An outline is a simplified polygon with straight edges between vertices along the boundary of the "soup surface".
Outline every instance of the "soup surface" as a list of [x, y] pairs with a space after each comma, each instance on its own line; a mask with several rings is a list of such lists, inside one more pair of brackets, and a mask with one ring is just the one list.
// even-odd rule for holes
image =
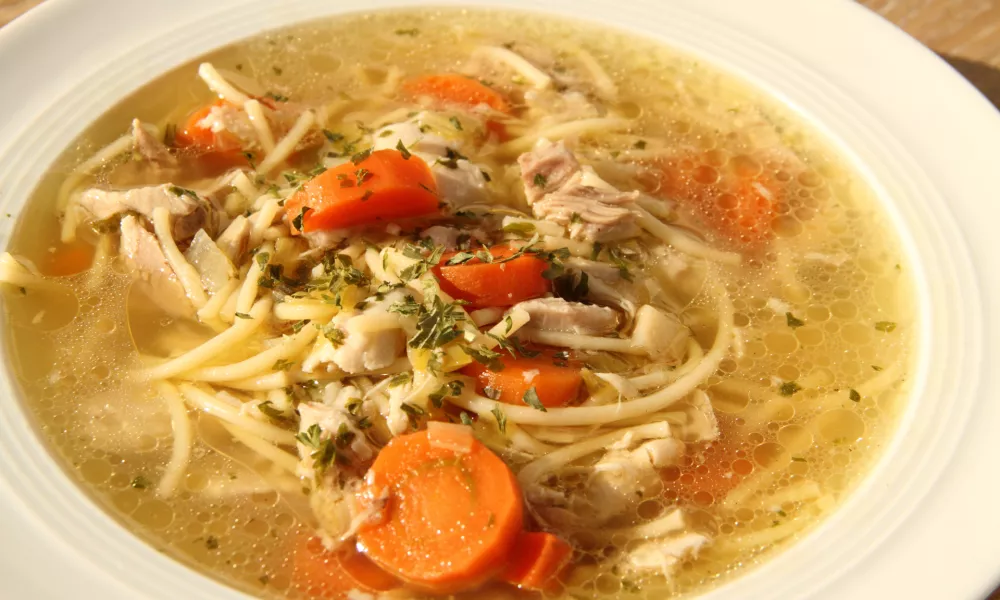
[[67, 468], [112, 515], [160, 550], [230, 585], [262, 597], [661, 598], [695, 594], [767, 560], [833, 511], [880, 454], [902, 408], [915, 332], [910, 287], [895, 236], [865, 184], [803, 122], [739, 80], [651, 41], [538, 15], [439, 11], [348, 16], [260, 35], [171, 72], [122, 102], [90, 127], [41, 182], [0, 265], [13, 367], [43, 434]]

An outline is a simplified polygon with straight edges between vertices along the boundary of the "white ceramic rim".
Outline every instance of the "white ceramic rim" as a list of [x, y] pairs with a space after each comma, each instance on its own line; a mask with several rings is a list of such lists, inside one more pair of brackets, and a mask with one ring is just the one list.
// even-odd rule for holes
[[[896, 438], [872, 474], [832, 517], [788, 552], [707, 596], [711, 598], [781, 598], [982, 597], [1000, 575], [1000, 512], [992, 509], [1000, 484], [994, 473], [1000, 457], [997, 350], [1000, 333], [996, 319], [1000, 274], [990, 259], [990, 227], [1000, 210], [975, 200], [995, 198], [995, 162], [1000, 153], [1000, 116], [972, 87], [920, 45], [847, 0], [758, 0], [750, 4], [719, 0], [635, 1], [626, 5], [608, 0], [556, 0], [545, 4], [545, 11], [597, 20], [655, 38], [696, 54], [765, 88], [810, 120], [845, 153], [874, 186], [899, 229], [916, 278], [923, 327], [913, 403]], [[179, 0], [136, 3], [125, 0], [50, 0], [0, 33], [0, 123], [0, 211], [16, 214], [40, 175], [68, 142], [119, 98], [159, 74], [214, 47], [259, 31], [325, 14], [427, 4], [418, 0], [291, 0], [279, 4], [262, 0]], [[47, 455], [17, 400], [6, 371], [0, 383], [0, 496], [0, 581], [18, 597], [56, 598], [79, 593], [102, 598], [240, 598], [245, 596], [173, 562], [132, 536], [87, 499]], [[536, 8], [530, 0], [434, 1], [433, 4]], [[8, 218], [0, 228], [0, 238], [6, 244], [14, 220]]]

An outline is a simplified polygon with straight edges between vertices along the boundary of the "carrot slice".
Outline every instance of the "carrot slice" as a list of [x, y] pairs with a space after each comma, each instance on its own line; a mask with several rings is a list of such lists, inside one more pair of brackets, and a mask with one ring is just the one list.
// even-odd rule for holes
[[443, 291], [456, 299], [465, 300], [474, 308], [511, 306], [519, 302], [543, 296], [551, 290], [551, 282], [542, 275], [549, 266], [545, 261], [531, 254], [525, 254], [505, 262], [495, 260], [509, 257], [515, 253], [514, 249], [506, 245], [492, 247], [489, 251], [496, 262], [484, 263], [477, 257], [460, 264], [447, 265], [448, 260], [456, 256], [456, 252], [443, 254], [441, 263], [433, 269]]
[[662, 162], [661, 190], [669, 197], [678, 200], [692, 208], [706, 225], [731, 241], [735, 246], [752, 251], [761, 249], [766, 246], [773, 235], [772, 224], [777, 215], [777, 208], [780, 186], [764, 173], [753, 174], [743, 173], [736, 168], [712, 167], [698, 157], [685, 157]]
[[499, 578], [520, 588], [539, 591], [550, 589], [557, 583], [556, 578], [569, 563], [573, 550], [569, 543], [555, 535], [543, 532], [522, 532], [515, 543], [509, 563]]
[[546, 408], [566, 406], [578, 397], [583, 382], [579, 367], [568, 365], [564, 366], [555, 364], [551, 357], [522, 357], [514, 358], [505, 354], [498, 359], [504, 367], [500, 370], [494, 371], [476, 361], [462, 368], [460, 372], [477, 380], [477, 392], [507, 404], [525, 405], [524, 396], [530, 388], [534, 388], [540, 402]]
[[703, 506], [708, 506], [722, 499], [754, 470], [753, 463], [740, 451], [743, 441], [734, 425], [723, 419], [719, 419], [720, 438], [707, 446], [700, 452], [685, 456], [682, 464], [666, 468], [662, 473], [665, 491], [673, 501], [677, 499]]
[[404, 90], [415, 96], [429, 96], [444, 104], [461, 105], [467, 107], [474, 107], [480, 105], [486, 105], [499, 112], [507, 113], [511, 112], [511, 107], [502, 94], [472, 78], [458, 74], [440, 74], [436, 75], [424, 75], [407, 80], [403, 85]]
[[69, 244], [59, 246], [55, 252], [47, 255], [41, 266], [42, 272], [50, 276], [66, 276], [79, 273], [89, 268], [92, 264], [95, 252], [95, 247], [88, 243], [78, 240]]
[[302, 540], [295, 552], [293, 578], [299, 587], [311, 597], [332, 600], [339, 600], [347, 597], [347, 593], [354, 589], [372, 593], [388, 591], [401, 586], [400, 581], [380, 568], [364, 555], [351, 548], [331, 552], [324, 548], [320, 538], [313, 536]]
[[202, 121], [209, 116], [213, 108], [227, 106], [226, 102], [220, 99], [197, 110], [189, 116], [182, 127], [178, 129], [174, 141], [178, 148], [190, 150], [198, 155], [200, 161], [214, 169], [224, 169], [236, 166], [243, 166], [248, 164], [248, 159], [243, 153], [240, 141], [238, 137], [227, 131], [214, 132], [211, 128], [203, 125]]
[[388, 490], [384, 522], [363, 527], [358, 535], [359, 548], [380, 566], [414, 586], [439, 594], [453, 593], [478, 586], [501, 570], [523, 524], [523, 503], [515, 475], [504, 462], [478, 441], [474, 440], [468, 453], [432, 445], [425, 430], [393, 438], [381, 451], [366, 476], [368, 494], [374, 498]]
[[[455, 74], [440, 74], [438, 75], [425, 75], [408, 80], [403, 85], [404, 90], [414, 96], [427, 96], [433, 98], [443, 105], [457, 106], [467, 109], [485, 105], [496, 111], [509, 114], [512, 108], [503, 95], [478, 81], [463, 75]], [[507, 139], [507, 131], [503, 123], [495, 120], [487, 120], [486, 129], [502, 141]]]
[[294, 233], [327, 230], [416, 217], [438, 213], [439, 205], [435, 181], [427, 163], [415, 155], [404, 154], [397, 150], [378, 150], [356, 163], [349, 162], [327, 170], [305, 183], [302, 188], [285, 202], [286, 215]]

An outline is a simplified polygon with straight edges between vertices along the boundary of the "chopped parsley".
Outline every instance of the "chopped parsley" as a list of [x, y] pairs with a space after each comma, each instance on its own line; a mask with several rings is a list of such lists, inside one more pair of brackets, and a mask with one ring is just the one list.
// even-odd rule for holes
[[462, 124], [460, 120], [455, 116], [449, 117], [449, 121], [456, 130], [461, 131], [463, 130]]
[[647, 144], [648, 143], [644, 140], [638, 140], [633, 144], [633, 148], [635, 149], [642, 150], [646, 148]]
[[503, 363], [499, 360], [501, 353], [482, 346], [476, 347], [469, 346], [463, 349], [465, 353], [478, 362], [482, 364], [492, 371], [499, 371], [503, 369]]
[[473, 421], [468, 413], [463, 410], [460, 415], [460, 419], [463, 424], [471, 427], [473, 425]]
[[536, 227], [533, 223], [525, 222], [513, 222], [503, 226], [502, 231], [506, 233], [511, 233], [528, 237], [535, 233]]
[[245, 319], [252, 319], [253, 317], [249, 314], [240, 312], [236, 312], [235, 315], [236, 318]]
[[875, 329], [887, 333], [889, 333], [895, 330], [897, 325], [895, 322], [889, 321], [879, 321], [874, 324]]
[[408, 36], [413, 37], [417, 36], [421, 31], [417, 28], [403, 28], [401, 29], [396, 29], [394, 34], [401, 36]]
[[429, 399], [436, 408], [442, 408], [444, 398], [457, 396], [461, 394], [464, 387], [464, 382], [457, 380], [452, 380], [443, 385], [434, 392], [429, 395]]
[[146, 489], [150, 484], [149, 480], [143, 475], [139, 473], [131, 482], [131, 487], [135, 489]]
[[786, 312], [786, 321], [788, 326], [793, 328], [802, 327], [806, 323], [800, 319], [796, 317], [790, 312]]
[[533, 178], [533, 182], [534, 186], [538, 187], [543, 188], [547, 185], [547, 180], [546, 176], [541, 173], [536, 173]]
[[491, 411], [496, 421], [499, 432], [505, 435], [506, 431], [507, 418], [500, 406], [498, 402]]
[[272, 91], [265, 92], [266, 97], [277, 102], [287, 102], [289, 99], [289, 97]]
[[186, 195], [191, 197], [197, 200], [199, 197], [195, 191], [175, 185], [168, 186], [168, 191], [173, 194], [179, 197]]
[[460, 333], [459, 323], [464, 320], [464, 313], [458, 304], [446, 303], [438, 296], [434, 296], [429, 305], [420, 305], [416, 314], [417, 318], [416, 333], [409, 341], [410, 347], [428, 349], [440, 347], [459, 337]]
[[205, 545], [207, 549], [211, 550], [215, 550], [219, 547], [219, 543], [216, 537], [209, 535], [205, 540]]
[[263, 414], [274, 420], [281, 420], [285, 418], [284, 413], [276, 408], [270, 400], [269, 400], [258, 403], [257, 406], [258, 410]]
[[397, 143], [396, 148], [401, 154], [403, 159], [408, 161], [411, 156], [411, 153], [406, 147], [401, 139]]
[[861, 398], [862, 398], [859, 392], [853, 388], [849, 390], [849, 397], [851, 401], [856, 402], [860, 402]]
[[412, 373], [407, 371], [395, 375], [390, 378], [388, 384], [389, 388], [396, 387], [404, 385], [410, 383], [412, 380]]
[[328, 140], [333, 143], [340, 142], [345, 138], [342, 134], [333, 132], [327, 129], [323, 129], [322, 132], [327, 139]]
[[289, 369], [294, 365], [294, 361], [290, 361], [285, 359], [278, 359], [272, 366], [272, 371], [285, 371]]
[[293, 227], [297, 230], [302, 231], [303, 228], [304, 218], [311, 208], [303, 206], [298, 216], [295, 217], [292, 222]]
[[782, 396], [791, 396], [798, 392], [802, 389], [797, 382], [793, 381], [789, 381], [781, 384], [779, 390]]
[[528, 405], [542, 412], [547, 412], [547, 410], [540, 400], [534, 386], [531, 386], [524, 394], [522, 400]]

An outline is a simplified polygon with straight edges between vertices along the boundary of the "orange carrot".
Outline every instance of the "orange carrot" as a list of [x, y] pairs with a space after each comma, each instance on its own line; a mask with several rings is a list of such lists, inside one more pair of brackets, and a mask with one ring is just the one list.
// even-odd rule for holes
[[661, 164], [662, 172], [661, 189], [669, 197], [687, 205], [706, 225], [727, 238], [736, 247], [752, 251], [764, 248], [773, 235], [771, 225], [776, 216], [780, 186], [764, 173], [752, 174], [741, 172], [735, 167], [712, 167], [700, 158], [685, 157], [666, 161]]
[[78, 240], [66, 245], [61, 245], [52, 253], [47, 255], [41, 266], [42, 273], [51, 276], [67, 276], [82, 272], [91, 266], [95, 252], [95, 247], [88, 243]]
[[498, 92], [472, 78], [457, 74], [421, 75], [403, 83], [404, 90], [415, 96], [429, 96], [442, 103], [470, 107], [485, 105], [498, 112], [509, 113], [511, 108], [505, 98]]
[[438, 213], [439, 205], [435, 181], [427, 164], [417, 156], [395, 150], [378, 150], [358, 162], [349, 162], [323, 172], [304, 184], [302, 188], [285, 202], [286, 216], [294, 233], [320, 231], [416, 217]]
[[708, 506], [722, 499], [754, 470], [753, 464], [740, 449], [744, 443], [735, 426], [724, 419], [719, 419], [720, 438], [700, 451], [686, 455], [680, 465], [666, 468], [662, 473], [666, 492], [672, 501], [678, 499], [704, 506]]
[[573, 550], [569, 543], [555, 535], [543, 532], [522, 532], [515, 543], [509, 562], [500, 576], [500, 580], [513, 584], [520, 588], [540, 591], [552, 588], [557, 582], [557, 577], [570, 561]]
[[516, 252], [510, 246], [495, 246], [489, 250], [495, 262], [484, 263], [477, 257], [460, 264], [448, 265], [448, 261], [459, 253], [454, 252], [443, 254], [441, 263], [433, 270], [444, 292], [456, 299], [465, 300], [474, 308], [511, 306], [522, 301], [542, 296], [551, 290], [551, 282], [542, 275], [549, 265], [543, 260], [531, 254], [525, 254], [505, 262], [498, 260], [509, 257]]
[[293, 577], [299, 588], [306, 592], [309, 597], [330, 600], [342, 600], [352, 588], [372, 593], [387, 591], [401, 586], [400, 581], [380, 568], [364, 555], [351, 548], [330, 552], [324, 548], [319, 538], [315, 537], [304, 538], [295, 552]]
[[174, 141], [178, 148], [191, 150], [198, 155], [200, 161], [212, 168], [221, 170], [235, 166], [248, 165], [248, 159], [243, 153], [239, 138], [227, 131], [213, 132], [210, 128], [201, 124], [202, 120], [209, 116], [213, 107], [223, 107], [227, 105], [226, 101], [220, 99], [199, 109], [189, 116], [182, 127], [178, 129]]
[[[478, 81], [467, 76], [456, 74], [441, 74], [437, 75], [423, 75], [404, 82], [403, 89], [413, 96], [425, 96], [433, 98], [441, 104], [468, 108], [485, 105], [498, 112], [510, 114], [512, 108], [503, 95]], [[505, 140], [507, 136], [506, 129], [502, 123], [489, 119], [486, 124], [487, 130], [494, 133], [501, 140]]]
[[523, 502], [515, 475], [502, 461], [479, 441], [473, 440], [468, 453], [431, 444], [426, 430], [395, 437], [381, 451], [366, 476], [368, 498], [377, 498], [388, 492], [383, 521], [362, 527], [358, 534], [359, 548], [383, 568], [416, 587], [441, 595], [469, 589], [481, 584], [501, 570], [523, 524]]
[[477, 392], [494, 398], [500, 402], [516, 405], [525, 405], [524, 395], [533, 387], [541, 404], [546, 408], [566, 406], [577, 398], [582, 384], [580, 369], [570, 365], [556, 365], [551, 357], [515, 358], [505, 354], [498, 359], [504, 367], [500, 370], [494, 371], [476, 361], [463, 368], [460, 372], [477, 380]]

